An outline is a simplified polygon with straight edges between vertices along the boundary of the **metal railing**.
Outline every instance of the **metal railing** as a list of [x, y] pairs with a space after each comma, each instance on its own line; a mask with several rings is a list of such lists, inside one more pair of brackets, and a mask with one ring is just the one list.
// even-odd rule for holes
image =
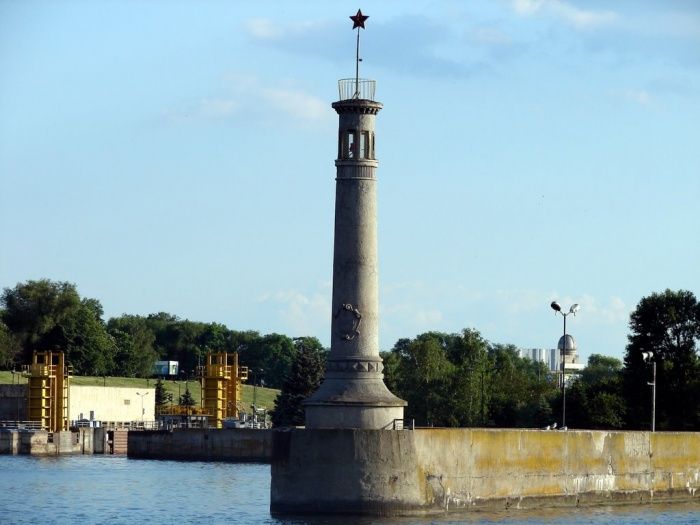
[[339, 100], [348, 100], [357, 99], [374, 101], [376, 82], [375, 80], [349, 78], [351, 79], [342, 79], [338, 81], [339, 96]]
[[4, 420], [0, 422], [0, 428], [14, 429], [19, 430], [42, 430], [41, 422], [37, 421], [24, 421]]
[[390, 430], [415, 430], [415, 419], [408, 420], [406, 419], [396, 418], [391, 422], [386, 425], [383, 429]]

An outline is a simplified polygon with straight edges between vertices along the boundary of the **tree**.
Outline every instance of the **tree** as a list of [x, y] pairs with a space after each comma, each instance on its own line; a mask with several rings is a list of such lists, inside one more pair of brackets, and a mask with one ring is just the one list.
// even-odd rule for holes
[[110, 371], [113, 363], [112, 359], [116, 348], [113, 338], [107, 334], [102, 317], [102, 307], [98, 300], [86, 298], [81, 300], [74, 284], [63, 282], [54, 282], [46, 279], [17, 284], [13, 289], [6, 288], [1, 296], [2, 320], [22, 349], [17, 359], [23, 363], [30, 363], [34, 351], [56, 351], [65, 353], [67, 362], [73, 366], [75, 374], [102, 375]]
[[[0, 369], [12, 368], [14, 366], [15, 360], [21, 349], [19, 342], [3, 322], [0, 320]], [[0, 313], [0, 319], [2, 319], [2, 315]]]
[[179, 405], [188, 407], [192, 407], [196, 405], [194, 398], [191, 393], [187, 384], [186, 389], [183, 395], [179, 396]]
[[673, 291], [668, 289], [661, 293], [653, 293], [649, 296], [642, 298], [630, 318], [630, 331], [624, 360], [623, 389], [628, 406], [626, 421], [628, 428], [649, 428], [651, 417], [651, 391], [647, 383], [651, 378], [651, 367], [643, 360], [642, 352], [653, 352], [657, 367], [657, 385], [656, 412], [657, 428], [667, 430], [700, 430], [699, 403], [700, 362], [697, 345], [700, 338], [700, 305], [692, 292], [683, 290]]
[[47, 343], [52, 343], [47, 338], [55, 340], [57, 333], [57, 327], [80, 308], [81, 304], [79, 295], [74, 284], [66, 282], [54, 282], [46, 279], [35, 281], [31, 280], [24, 283], [19, 283], [13, 288], [5, 288], [0, 301], [2, 308], [2, 320], [17, 340], [21, 348], [21, 353], [18, 357], [21, 363], [30, 363], [33, 351], [53, 349], [47, 347]]
[[97, 316], [92, 304], [82, 304], [79, 308], [68, 314], [45, 338], [45, 349], [50, 350], [65, 351], [67, 363], [73, 366], [74, 374], [83, 375], [101, 376], [110, 373], [114, 366], [114, 356], [117, 350], [114, 339], [107, 332], [104, 322]]
[[172, 402], [173, 394], [166, 391], [165, 387], [162, 380], [158, 379], [155, 386], [155, 403], [156, 407], [162, 407]]
[[501, 427], [542, 427], [553, 422], [552, 402], [556, 391], [548, 371], [543, 363], [520, 357], [516, 347], [512, 345], [493, 345], [489, 351], [491, 368], [489, 389], [491, 393], [491, 420], [494, 425]]
[[626, 410], [626, 404], [622, 395], [621, 386], [622, 374], [622, 361], [611, 357], [594, 354], [589, 357], [587, 365], [569, 387], [567, 395], [567, 422], [570, 427], [598, 429], [617, 429], [624, 427], [624, 417]]
[[408, 402], [404, 417], [416, 420], [419, 425], [460, 426], [484, 426], [523, 427], [542, 426], [552, 422], [551, 401], [557, 390], [550, 380], [550, 375], [543, 364], [519, 357], [517, 349], [514, 345], [492, 345], [474, 329], [465, 329], [459, 334], [429, 332], [412, 339], [400, 339], [385, 360], [386, 381], [391, 390]]
[[154, 363], [158, 360], [158, 355], [154, 348], [155, 336], [144, 317], [132, 315], [123, 315], [116, 318], [111, 318], [107, 324], [108, 333], [114, 338], [116, 346], [116, 353], [114, 357], [114, 367], [110, 374], [125, 377], [148, 377], [152, 375]]
[[393, 350], [399, 355], [397, 389], [396, 394], [408, 402], [405, 412], [406, 419], [413, 419], [420, 425], [431, 426], [435, 425], [442, 426], [449, 424], [450, 416], [454, 414], [450, 390], [454, 366], [448, 358], [446, 348], [447, 334], [429, 332], [418, 336], [413, 340], [402, 339], [398, 341]]
[[256, 371], [256, 377], [264, 377], [266, 385], [272, 388], [281, 388], [291, 369], [292, 363], [298, 351], [297, 347], [292, 339], [284, 335], [272, 333], [258, 338], [241, 348], [239, 362], [247, 367], [252, 371]]
[[275, 400], [275, 405], [271, 414], [273, 425], [278, 426], [290, 426], [303, 425], [305, 417], [304, 408], [302, 402], [320, 387], [324, 371], [325, 360], [323, 347], [315, 337], [294, 338], [294, 344], [297, 350], [289, 372], [282, 386], [281, 392]]

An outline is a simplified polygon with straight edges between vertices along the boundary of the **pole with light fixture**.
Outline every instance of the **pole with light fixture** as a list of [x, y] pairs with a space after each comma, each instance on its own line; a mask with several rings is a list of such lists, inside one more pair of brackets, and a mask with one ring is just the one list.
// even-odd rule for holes
[[557, 312], [562, 315], [564, 319], [563, 328], [564, 332], [563, 335], [561, 349], [561, 370], [562, 392], [562, 422], [561, 429], [566, 431], [566, 394], [565, 371], [565, 352], [567, 340], [566, 325], [566, 319], [569, 314], [573, 314], [575, 316], [580, 309], [580, 304], [573, 304], [570, 308], [568, 313], [563, 313], [562, 308], [557, 301], [553, 301], [550, 305], [555, 312], [555, 316]]
[[652, 432], [655, 432], [655, 410], [656, 388], [656, 364], [655, 355], [653, 351], [648, 351], [646, 352], [642, 352], [642, 357], [645, 362], [652, 364], [653, 375], [652, 382], [647, 382], [648, 386], [652, 386], [652, 415], [651, 428]]
[[137, 392], [135, 394], [141, 397], [141, 402], [142, 414], [141, 421], [144, 422], [145, 411], [144, 404], [144, 397], [150, 393], [148, 392], [143, 393]]

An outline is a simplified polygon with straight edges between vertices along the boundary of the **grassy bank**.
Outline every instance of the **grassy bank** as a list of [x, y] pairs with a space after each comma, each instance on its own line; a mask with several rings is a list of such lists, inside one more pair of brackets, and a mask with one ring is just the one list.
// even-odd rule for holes
[[[150, 379], [115, 377], [73, 376], [71, 380], [71, 384], [82, 386], [97, 386], [143, 388], [155, 388], [156, 380]], [[280, 390], [258, 387], [254, 390], [253, 386], [244, 384], [242, 388], [242, 394], [243, 408], [249, 412], [255, 394], [257, 405], [271, 410], [274, 406], [274, 401]], [[173, 401], [177, 402], [178, 396], [183, 394], [188, 389], [199, 406], [201, 397], [200, 385], [198, 381], [179, 381], [163, 380], [166, 391], [173, 394]], [[26, 383], [27, 379], [17, 373], [13, 374], [9, 371], [0, 371], [0, 384]]]

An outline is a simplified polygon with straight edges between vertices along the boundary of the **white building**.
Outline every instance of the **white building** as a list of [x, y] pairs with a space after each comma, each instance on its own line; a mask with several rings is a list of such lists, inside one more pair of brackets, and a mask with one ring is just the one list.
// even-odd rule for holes
[[560, 363], [559, 352], [555, 349], [533, 348], [531, 349], [519, 349], [520, 357], [527, 358], [535, 362], [541, 362], [545, 364], [550, 372], [557, 372], [560, 368]]
[[84, 420], [99, 421], [105, 424], [109, 423], [122, 424], [155, 420], [155, 388], [137, 388], [70, 385], [69, 398], [69, 421], [75, 421]]
[[544, 349], [546, 348], [519, 349], [520, 357], [524, 357], [536, 362], [541, 362], [545, 364], [551, 373], [561, 373], [561, 362], [562, 346], [564, 346], [564, 351], [565, 373], [568, 375], [580, 372], [585, 367], [584, 363], [579, 362], [576, 342], [572, 336], [567, 334], [565, 344], [563, 335], [558, 342], [558, 348]]

